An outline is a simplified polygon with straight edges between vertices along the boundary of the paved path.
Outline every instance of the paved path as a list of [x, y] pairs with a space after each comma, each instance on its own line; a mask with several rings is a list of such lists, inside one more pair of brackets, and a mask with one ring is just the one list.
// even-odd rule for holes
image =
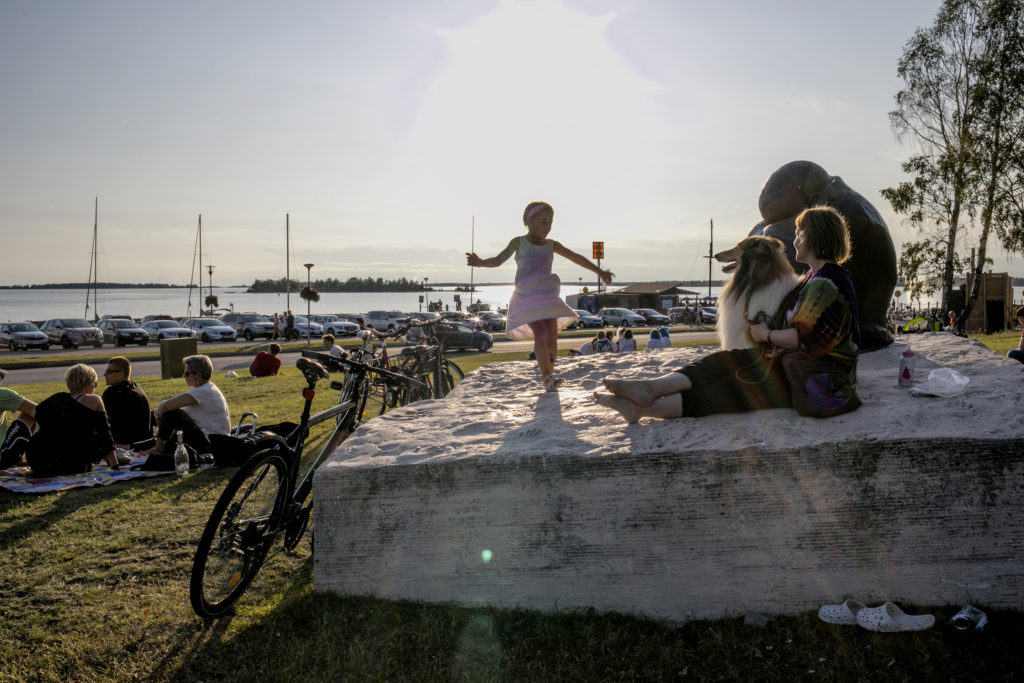
[[[8, 375], [3, 381], [4, 386], [12, 387], [17, 385], [62, 380], [67, 366], [54, 367], [19, 369], [8, 369]], [[233, 370], [246, 372], [255, 354], [251, 353], [243, 353], [236, 355], [211, 357], [215, 373]], [[521, 341], [498, 340], [491, 351], [501, 353], [523, 353], [525, 358], [533, 349], [533, 340]], [[132, 374], [136, 377], [160, 376], [160, 360], [132, 362]], [[683, 332], [673, 332], [673, 341], [707, 341], [716, 338], [713, 329], [708, 329]], [[117, 355], [121, 352], [120, 348], [113, 347], [103, 350], [90, 347], [70, 351], [66, 353], [88, 357], [95, 357], [98, 352], [107, 353], [111, 356]], [[585, 341], [584, 337], [559, 337], [559, 350], [576, 349]], [[284, 352], [279, 355], [284, 365], [293, 365], [301, 354], [297, 352]], [[217, 348], [216, 344], [201, 344], [199, 346], [199, 352]], [[104, 363], [93, 363], [99, 375], [103, 372]], [[393, 352], [397, 353], [401, 347], [392, 347]], [[2, 367], [2, 357], [0, 357], [0, 367]], [[315, 343], [311, 348], [318, 348]]]

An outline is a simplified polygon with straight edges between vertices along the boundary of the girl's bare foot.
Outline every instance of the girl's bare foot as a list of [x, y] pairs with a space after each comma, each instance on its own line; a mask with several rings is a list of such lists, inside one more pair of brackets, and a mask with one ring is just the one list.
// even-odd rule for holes
[[621, 380], [608, 378], [604, 378], [602, 381], [606, 389], [616, 396], [623, 398], [628, 400], [637, 406], [647, 406], [651, 404], [658, 398], [649, 387], [648, 382], [640, 380]]
[[612, 395], [594, 392], [593, 396], [596, 403], [603, 406], [611, 408], [619, 413], [628, 424], [636, 424], [640, 418], [637, 406], [631, 400], [624, 398]]
[[553, 375], [545, 375], [542, 381], [542, 384], [546, 392], [554, 392], [563, 382], [563, 378], [558, 378]]

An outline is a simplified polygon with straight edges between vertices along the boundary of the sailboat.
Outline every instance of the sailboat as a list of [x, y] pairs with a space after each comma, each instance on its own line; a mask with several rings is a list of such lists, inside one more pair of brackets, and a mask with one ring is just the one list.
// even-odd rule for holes
[[[201, 297], [202, 283], [201, 285], [202, 265], [202, 217], [199, 213], [198, 222], [198, 227], [194, 247], [192, 268], [189, 287], [189, 297], [187, 307], [186, 318], [192, 318], [192, 293], [195, 288], [196, 264], [197, 256], [199, 264], [199, 276], [200, 280], [198, 289]], [[202, 314], [202, 310], [200, 306], [200, 314]]]
[[96, 196], [94, 206], [94, 228], [89, 273], [89, 278], [87, 282], [85, 310], [84, 316], [88, 321], [89, 317], [90, 285], [92, 290], [93, 321], [99, 320], [97, 296], [98, 292], [98, 198]]

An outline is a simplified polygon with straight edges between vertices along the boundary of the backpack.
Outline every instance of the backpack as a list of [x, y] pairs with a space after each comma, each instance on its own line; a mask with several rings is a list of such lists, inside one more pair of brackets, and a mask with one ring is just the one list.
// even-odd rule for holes
[[595, 353], [606, 352], [614, 352], [614, 345], [607, 339], [599, 339], [594, 345], [594, 349]]

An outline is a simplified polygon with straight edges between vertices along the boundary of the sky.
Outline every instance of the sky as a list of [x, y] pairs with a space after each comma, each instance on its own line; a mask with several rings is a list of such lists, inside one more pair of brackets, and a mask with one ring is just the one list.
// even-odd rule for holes
[[[304, 263], [313, 263], [312, 278], [400, 277], [437, 282], [469, 282], [465, 251], [493, 256], [522, 231], [522, 210], [531, 200], [549, 201], [557, 211], [551, 237], [588, 257], [594, 240], [605, 242], [605, 266], [621, 281], [706, 279], [713, 219], [715, 251], [732, 246], [758, 222], [757, 197], [768, 175], [788, 161], [810, 159], [842, 178], [881, 210], [897, 246], [916, 237], [878, 192], [903, 180], [900, 165], [915, 149], [894, 139], [887, 116], [902, 85], [895, 70], [903, 46], [917, 28], [931, 25], [940, 0], [824, 2], [817, 0], [619, 0], [298, 0], [294, 2], [0, 0], [0, 241], [3, 253], [0, 286], [87, 280], [97, 197], [100, 281], [189, 283], [192, 279], [198, 216], [203, 215], [203, 264], [213, 264], [215, 285], [247, 284], [258, 278], [305, 277]], [[512, 261], [495, 270], [475, 269], [474, 282], [510, 282], [515, 275]], [[593, 275], [562, 259], [553, 268], [566, 283]], [[1006, 270], [1003, 252], [993, 244], [997, 270]], [[290, 257], [286, 259], [286, 220], [290, 227]]]

